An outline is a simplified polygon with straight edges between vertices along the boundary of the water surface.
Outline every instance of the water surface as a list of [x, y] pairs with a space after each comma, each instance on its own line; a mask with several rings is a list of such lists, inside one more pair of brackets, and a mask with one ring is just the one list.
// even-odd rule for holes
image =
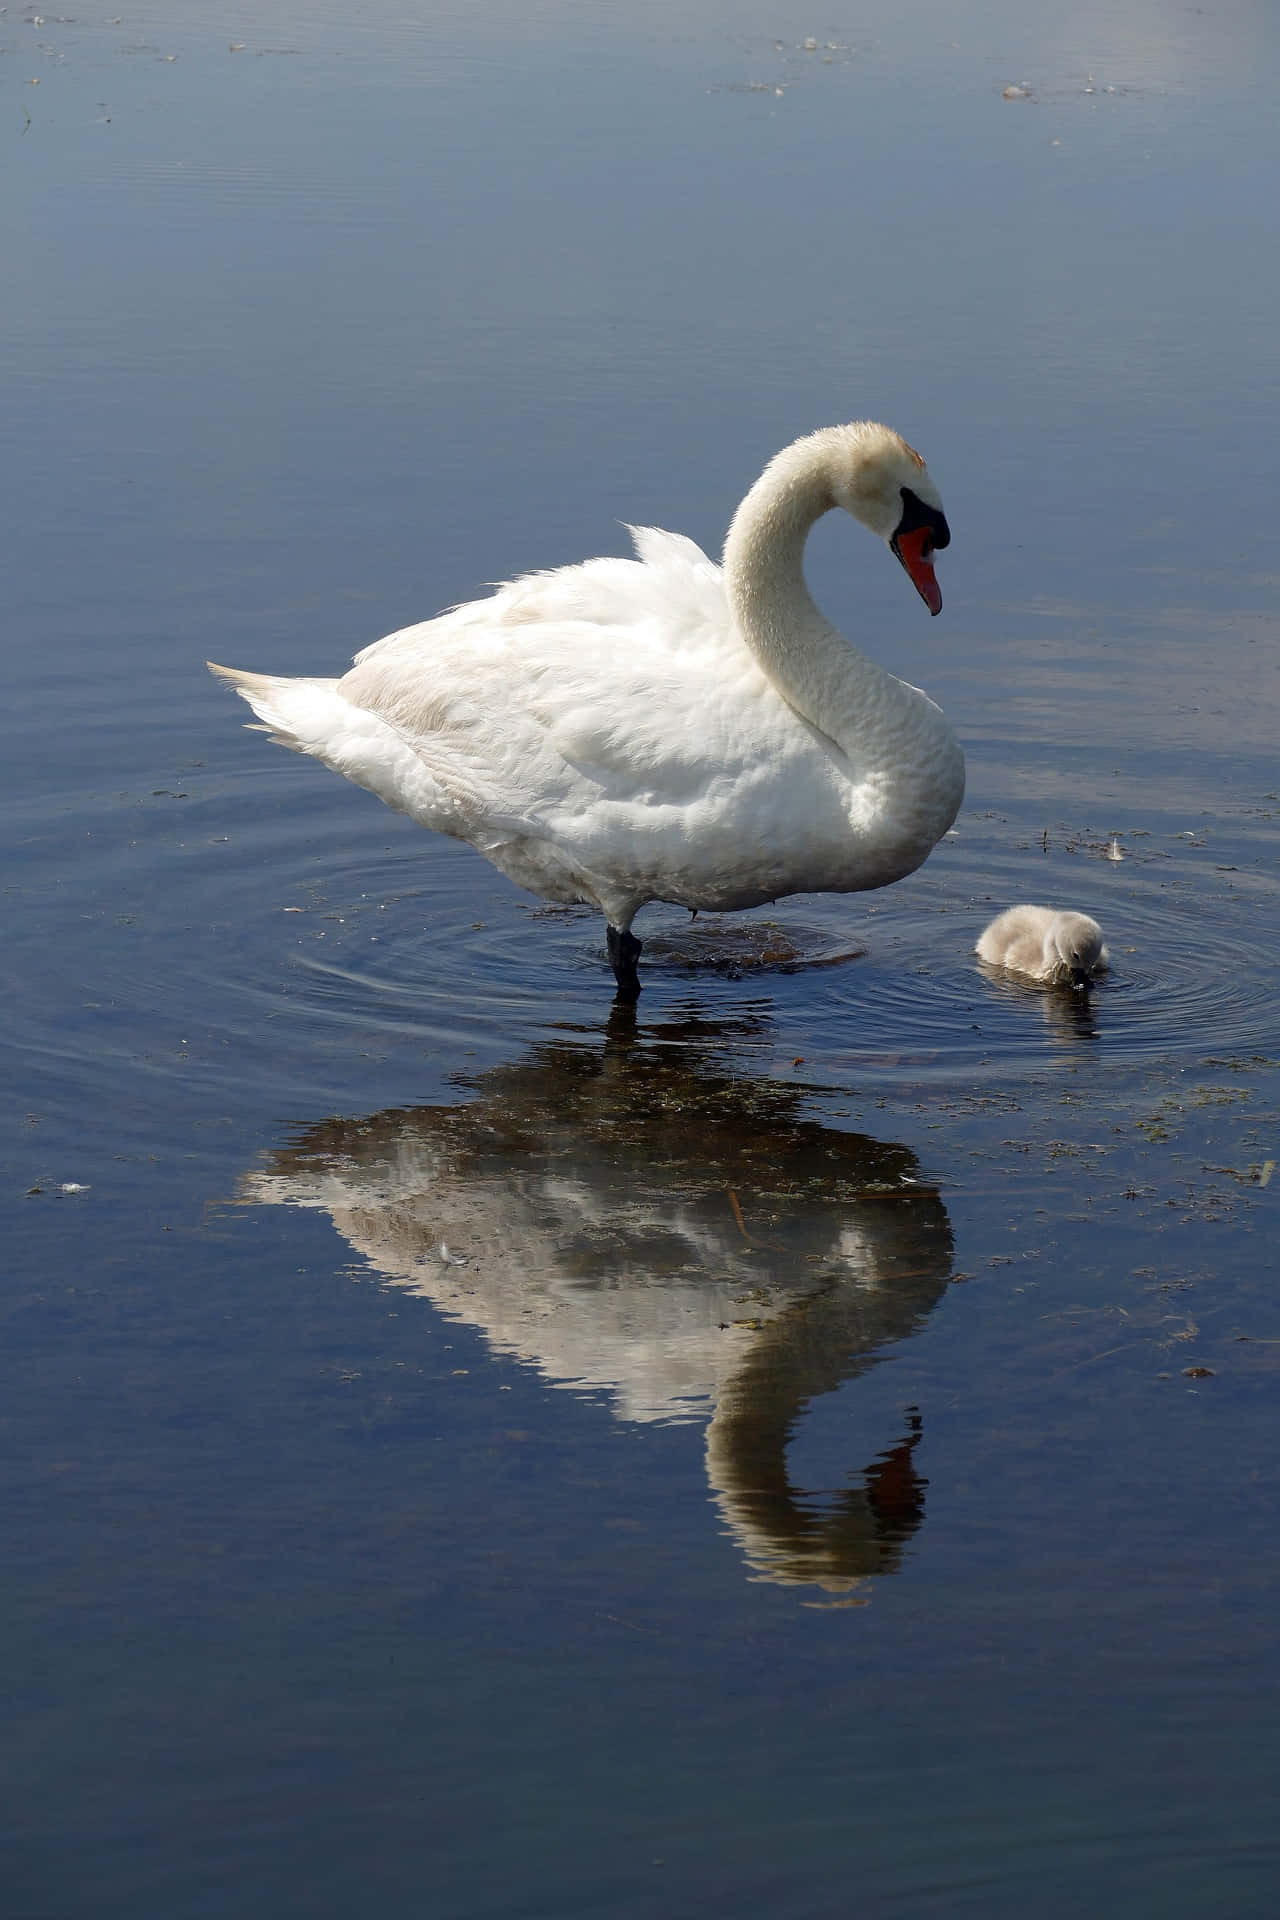
[[[716, 1902], [770, 1915], [1263, 1912], [1276, 1878], [1273, 1420], [1278, 1116], [1274, 488], [1275, 21], [1266, 8], [1126, 3], [1048, 22], [990, 3], [808, 16], [750, 6], [257, 11], [234, 6], [0, 19], [6, 465], [5, 949], [5, 1905], [14, 1915], [691, 1915]], [[812, 586], [834, 619], [946, 705], [969, 755], [969, 792], [954, 834], [900, 887], [715, 923], [650, 909], [640, 1009], [613, 1013], [599, 923], [522, 897], [480, 861], [250, 733], [202, 661], [330, 673], [367, 641], [521, 570], [624, 549], [620, 520], [666, 524], [717, 550], [735, 503], [772, 451], [799, 432], [860, 413], [887, 418], [925, 451], [954, 525], [936, 623], [858, 530], [824, 522], [811, 543]], [[1105, 925], [1114, 971], [1091, 996], [1048, 994], [983, 974], [970, 950], [986, 918], [1018, 898], [1078, 906]]]

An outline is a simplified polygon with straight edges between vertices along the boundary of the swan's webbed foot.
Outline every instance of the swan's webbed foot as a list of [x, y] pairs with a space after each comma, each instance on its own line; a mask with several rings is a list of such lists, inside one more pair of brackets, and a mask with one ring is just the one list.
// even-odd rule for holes
[[609, 924], [606, 930], [608, 955], [617, 981], [617, 999], [625, 1001], [635, 1001], [642, 989], [636, 966], [643, 943], [627, 930], [620, 930]]

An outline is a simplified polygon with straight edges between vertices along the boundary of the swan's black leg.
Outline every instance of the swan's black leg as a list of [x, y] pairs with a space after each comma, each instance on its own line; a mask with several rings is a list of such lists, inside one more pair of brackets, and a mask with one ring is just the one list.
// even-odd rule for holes
[[621, 931], [609, 924], [606, 929], [608, 954], [617, 982], [617, 997], [621, 1000], [634, 1001], [642, 990], [638, 975], [637, 962], [643, 943], [627, 930]]

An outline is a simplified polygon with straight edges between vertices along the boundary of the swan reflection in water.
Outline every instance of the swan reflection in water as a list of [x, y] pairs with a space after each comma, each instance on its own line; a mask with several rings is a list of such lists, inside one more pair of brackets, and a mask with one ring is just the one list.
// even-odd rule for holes
[[[875, 1462], [835, 1492], [803, 1492], [788, 1475], [787, 1445], [807, 1403], [871, 1367], [881, 1349], [916, 1332], [946, 1289], [953, 1265], [947, 1212], [909, 1149], [824, 1125], [806, 1114], [808, 1091], [726, 1066], [727, 1026], [672, 1022], [638, 1034], [631, 1009], [616, 1009], [603, 1050], [565, 1040], [541, 1045], [519, 1062], [478, 1076], [469, 1102], [320, 1122], [241, 1182], [241, 1200], [321, 1208], [376, 1273], [482, 1332], [493, 1350], [533, 1365], [550, 1385], [607, 1396], [618, 1419], [634, 1422], [707, 1420], [706, 1467], [715, 1502], [756, 1577], [847, 1592], [867, 1576], [894, 1571], [923, 1514], [925, 1484], [914, 1463], [922, 1424], [915, 1408]], [[762, 1032], [750, 1016], [735, 1023], [736, 1038]]]

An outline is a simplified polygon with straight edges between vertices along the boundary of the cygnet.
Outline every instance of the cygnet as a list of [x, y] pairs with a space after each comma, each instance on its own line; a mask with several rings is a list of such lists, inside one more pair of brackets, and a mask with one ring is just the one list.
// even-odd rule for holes
[[1003, 911], [983, 932], [975, 949], [981, 959], [1046, 984], [1087, 987], [1094, 977], [1108, 969], [1109, 958], [1100, 927], [1093, 919], [1081, 913], [1023, 904]]

